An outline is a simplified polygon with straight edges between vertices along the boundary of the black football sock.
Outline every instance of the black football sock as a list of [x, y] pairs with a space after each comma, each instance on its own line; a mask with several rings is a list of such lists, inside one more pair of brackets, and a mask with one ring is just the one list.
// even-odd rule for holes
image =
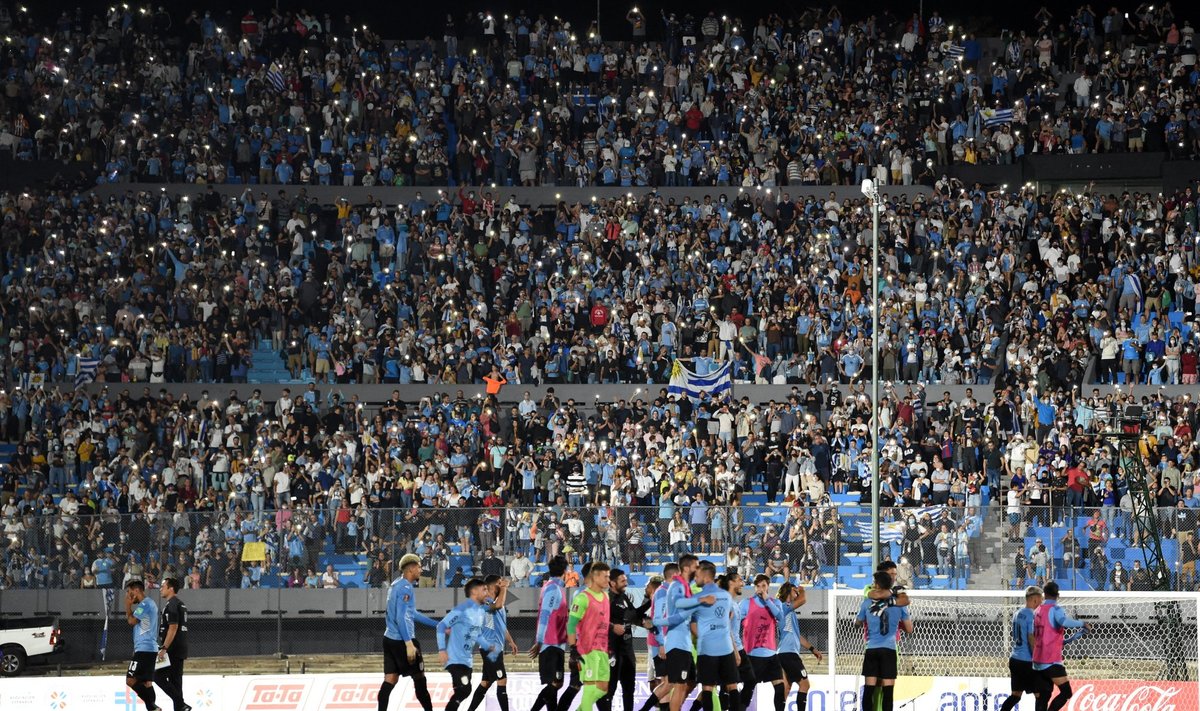
[[422, 674], [413, 678], [414, 694], [424, 711], [432, 711], [432, 700], [428, 689], [427, 678]]
[[881, 688], [882, 694], [882, 704], [881, 711], [893, 711], [894, 695], [894, 686], [884, 686]]
[[555, 711], [570, 711], [571, 705], [579, 691], [579, 687], [572, 686], [568, 686], [565, 692], [558, 700], [558, 701]]
[[871, 685], [864, 685], [862, 696], [862, 711], [875, 711], [874, 698], [875, 686]]
[[378, 700], [378, 711], [387, 711], [390, 697], [390, 695], [396, 684], [391, 682], [385, 681], [382, 684], [378, 693], [377, 702]]
[[481, 685], [475, 689], [471, 702], [468, 707], [468, 711], [475, 711], [483, 701], [487, 693], [487, 688]]

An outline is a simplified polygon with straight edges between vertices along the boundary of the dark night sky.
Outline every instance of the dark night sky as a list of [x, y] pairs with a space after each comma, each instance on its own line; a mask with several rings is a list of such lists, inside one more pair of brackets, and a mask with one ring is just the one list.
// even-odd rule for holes
[[[349, 12], [358, 21], [376, 26], [385, 38], [414, 38], [426, 35], [441, 36], [445, 13], [450, 7], [461, 27], [463, 14], [487, 9], [498, 15], [524, 10], [532, 16], [539, 14], [564, 16], [582, 30], [596, 17], [596, 4], [591, 0], [573, 3], [555, 2], [547, 0], [469, 0], [465, 2], [441, 3], [367, 0], [305, 1], [279, 0], [280, 9], [306, 8], [317, 14]], [[1032, 15], [1042, 3], [1032, 0], [1020, 0], [977, 5], [970, 19], [964, 16], [962, 3], [927, 0], [924, 9], [927, 14], [937, 9], [950, 23], [963, 24], [967, 19], [984, 34], [997, 34], [1000, 28], [1033, 30]], [[738, 3], [664, 1], [638, 5], [650, 17], [651, 36], [661, 32], [661, 23], [655, 15], [658, 8], [679, 13], [690, 12], [699, 19], [710, 9], [722, 14], [741, 8], [741, 19], [749, 23], [758, 17], [773, 12], [785, 17], [799, 17], [807, 7], [829, 8], [831, 3], [788, 2]], [[261, 14], [276, 4], [267, 0], [202, 0], [186, 3], [168, 0], [159, 0], [153, 4], [165, 5], [182, 20], [191, 9], [210, 9], [219, 15], [229, 10], [231, 23], [240, 18], [247, 8], [252, 7]], [[600, 0], [601, 33], [606, 37], [627, 38], [630, 32], [624, 14], [637, 3], [627, 0]], [[919, 8], [917, 0], [894, 2], [868, 0], [854, 3], [843, 2], [840, 6], [847, 20], [888, 7], [896, 15], [906, 17]], [[21, 0], [32, 11], [49, 22], [65, 9], [72, 12], [76, 6], [103, 12], [112, 3], [89, 0], [39, 2], [35, 0]], [[1056, 16], [1068, 17], [1080, 4], [1073, 2], [1046, 2]], [[1103, 3], [1092, 6], [1101, 13], [1109, 6]], [[150, 0], [128, 1], [133, 5], [150, 4]]]

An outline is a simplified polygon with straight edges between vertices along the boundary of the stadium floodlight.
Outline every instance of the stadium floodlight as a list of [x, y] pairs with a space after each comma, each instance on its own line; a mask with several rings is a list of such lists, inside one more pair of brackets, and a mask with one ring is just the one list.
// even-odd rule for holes
[[879, 415], [879, 313], [878, 303], [879, 283], [879, 217], [880, 195], [875, 182], [869, 178], [862, 180], [861, 191], [870, 203], [872, 220], [872, 269], [870, 279], [871, 319], [872, 331], [871, 374], [871, 441], [870, 458], [871, 488], [871, 552], [872, 570], [875, 570], [882, 558], [880, 548], [880, 536]]

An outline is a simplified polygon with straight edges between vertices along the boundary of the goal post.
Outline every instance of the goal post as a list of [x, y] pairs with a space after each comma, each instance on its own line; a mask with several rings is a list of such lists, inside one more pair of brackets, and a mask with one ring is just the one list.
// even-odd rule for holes
[[[1191, 711], [1200, 708], [1197, 667], [1200, 650], [1197, 616], [1200, 598], [1196, 593], [1064, 591], [1058, 602], [1071, 617], [1091, 624], [1091, 631], [1064, 647], [1064, 659], [1075, 695], [1066, 711]], [[971, 711], [995, 711], [1009, 692], [1008, 660], [1011, 654], [1011, 621], [1024, 602], [1024, 591], [937, 591], [909, 590], [914, 631], [898, 641], [898, 675], [895, 708], [916, 711], [944, 708], [938, 701], [947, 690], [955, 692], [955, 699], [973, 698]], [[863, 588], [831, 590], [828, 621], [830, 682], [842, 709], [848, 699], [857, 697], [862, 686], [861, 666], [866, 644], [864, 628], [854, 619], [864, 598]], [[1020, 709], [1033, 708], [1033, 698], [1021, 701]]]

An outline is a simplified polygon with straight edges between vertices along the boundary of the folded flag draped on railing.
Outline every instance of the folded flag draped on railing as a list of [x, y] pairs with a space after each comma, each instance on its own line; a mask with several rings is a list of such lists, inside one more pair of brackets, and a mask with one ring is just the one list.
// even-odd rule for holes
[[104, 617], [104, 624], [100, 640], [100, 646], [99, 653], [101, 661], [105, 661], [106, 657], [108, 637], [108, 621], [116, 595], [116, 591], [112, 589], [102, 589], [103, 602], [102, 613]]
[[97, 358], [84, 358], [80, 357], [78, 361], [77, 371], [75, 379], [75, 387], [79, 388], [95, 380], [99, 365], [101, 361]]
[[726, 362], [714, 371], [705, 375], [700, 375], [685, 367], [680, 360], [674, 360], [668, 388], [668, 393], [675, 394], [683, 394], [692, 399], [700, 399], [704, 394], [708, 394], [712, 399], [732, 390], [732, 361]]
[[[880, 541], [884, 543], [900, 542], [903, 540], [906, 528], [905, 519], [900, 520], [880, 522]], [[934, 525], [938, 526], [945, 513], [944, 506], [938, 506], [920, 507], [902, 510], [906, 516], [910, 514], [919, 521], [925, 514], [929, 514]], [[869, 541], [871, 537], [871, 522], [867, 516], [857, 516], [855, 522], [855, 529], [864, 539]]]
[[991, 108], [980, 111], [984, 121], [984, 126], [989, 128], [1013, 122], [1013, 111], [1011, 108], [1003, 109], [992, 109]]

